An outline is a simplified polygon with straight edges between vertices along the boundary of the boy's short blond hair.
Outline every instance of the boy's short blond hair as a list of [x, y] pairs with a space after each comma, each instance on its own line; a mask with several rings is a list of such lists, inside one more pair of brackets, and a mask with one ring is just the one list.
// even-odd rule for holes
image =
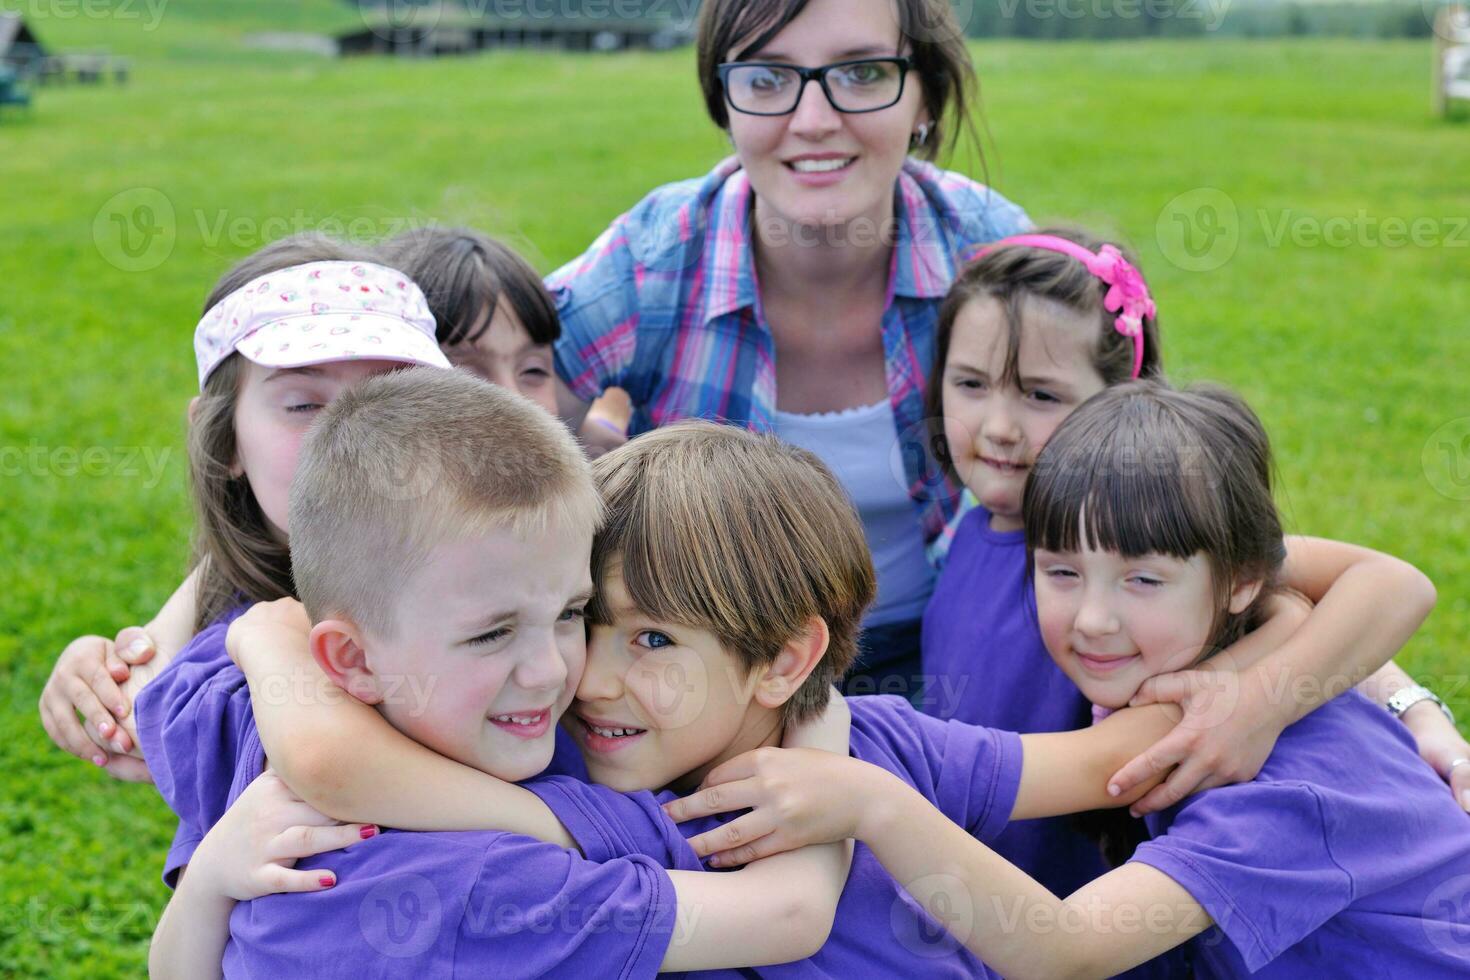
[[297, 592], [313, 621], [339, 616], [385, 638], [396, 635], [392, 611], [397, 597], [434, 548], [449, 539], [475, 537], [503, 527], [531, 535], [554, 523], [596, 532], [603, 511], [585, 456], [562, 424], [524, 397], [460, 371], [421, 367], [370, 377], [346, 389], [323, 411], [303, 442], [289, 500], [289, 534]]
[[[842, 486], [816, 455], [768, 436], [710, 422], [685, 422], [650, 431], [594, 462], [593, 475], [607, 509], [606, 523], [594, 541], [592, 573], [599, 590], [617, 565], [631, 602], [646, 616], [711, 632], [749, 671], [773, 662], [784, 644], [802, 633], [813, 615], [826, 621], [830, 637], [828, 649], [805, 683], [782, 709], [788, 724], [816, 714], [826, 706], [831, 686], [854, 661], [861, 618], [877, 590], [874, 569], [860, 520]], [[600, 596], [588, 608], [593, 624], [611, 621]]]

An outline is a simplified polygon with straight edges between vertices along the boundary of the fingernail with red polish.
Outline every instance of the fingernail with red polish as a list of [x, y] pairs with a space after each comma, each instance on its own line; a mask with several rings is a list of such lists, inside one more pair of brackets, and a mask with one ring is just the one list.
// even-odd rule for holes
[[335, 883], [335, 878], [331, 875], [323, 875], [319, 877], [319, 884], [323, 887], [332, 887]]
[[106, 765], [106, 758], [101, 755], [94, 755], [91, 761], [100, 768]]
[[378, 831], [377, 827], [373, 825], [364, 825], [360, 830], [360, 837], [363, 839], [368, 839], [376, 835]]

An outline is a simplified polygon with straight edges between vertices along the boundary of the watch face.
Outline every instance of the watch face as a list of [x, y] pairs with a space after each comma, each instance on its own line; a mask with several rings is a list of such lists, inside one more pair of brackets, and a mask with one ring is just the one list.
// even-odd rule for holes
[[1415, 686], [1399, 690], [1388, 699], [1387, 706], [1391, 714], [1399, 718], [1411, 707], [1424, 700], [1433, 701], [1448, 717], [1452, 717], [1442, 701], [1428, 689], [1421, 686]]
[[1392, 714], [1396, 717], [1401, 716], [1407, 708], [1422, 698], [1421, 689], [1411, 688], [1403, 688], [1396, 692], [1388, 699], [1387, 706]]

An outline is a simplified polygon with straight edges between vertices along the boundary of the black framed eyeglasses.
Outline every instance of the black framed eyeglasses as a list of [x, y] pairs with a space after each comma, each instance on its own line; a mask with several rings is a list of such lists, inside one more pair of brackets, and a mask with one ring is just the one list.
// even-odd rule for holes
[[862, 113], [878, 111], [896, 104], [902, 97], [906, 75], [913, 65], [910, 58], [900, 56], [845, 61], [814, 68], [768, 62], [733, 62], [720, 65], [717, 70], [727, 102], [732, 109], [748, 115], [778, 116], [794, 113], [808, 82], [816, 80], [834, 109], [843, 113]]

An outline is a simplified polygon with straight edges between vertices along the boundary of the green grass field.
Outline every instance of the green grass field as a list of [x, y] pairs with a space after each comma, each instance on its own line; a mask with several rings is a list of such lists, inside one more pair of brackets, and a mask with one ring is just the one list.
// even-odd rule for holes
[[[604, 57], [505, 55], [435, 62], [337, 61], [244, 50], [238, 36], [257, 28], [334, 29], [353, 19], [334, 3], [172, 2], [155, 24], [142, 1], [85, 16], [80, 4], [28, 4], [43, 40], [60, 49], [104, 46], [136, 60], [128, 87], [42, 89], [31, 112], [0, 117], [0, 361], [8, 369], [0, 413], [0, 660], [9, 695], [0, 724], [0, 976], [137, 976], [164, 892], [158, 876], [174, 823], [151, 787], [117, 784], [50, 746], [34, 704], [56, 655], [70, 637], [147, 619], [182, 575], [189, 524], [182, 443], [184, 405], [195, 389], [190, 333], [210, 284], [235, 259], [285, 232], [318, 225], [376, 237], [413, 222], [469, 223], [515, 242], [545, 271], [578, 253], [616, 215], [657, 184], [705, 172], [727, 147], [700, 111], [691, 52]], [[1073, 218], [1120, 234], [1137, 247], [1159, 298], [1172, 374], [1230, 382], [1248, 395], [1276, 436], [1284, 509], [1293, 530], [1360, 542], [1413, 560], [1440, 586], [1440, 606], [1401, 659], [1470, 713], [1466, 652], [1470, 639], [1470, 148], [1466, 127], [1429, 116], [1427, 44], [1206, 42], [975, 46], [989, 133], [988, 179], [1039, 219]], [[149, 247], [129, 255], [121, 229]]]

